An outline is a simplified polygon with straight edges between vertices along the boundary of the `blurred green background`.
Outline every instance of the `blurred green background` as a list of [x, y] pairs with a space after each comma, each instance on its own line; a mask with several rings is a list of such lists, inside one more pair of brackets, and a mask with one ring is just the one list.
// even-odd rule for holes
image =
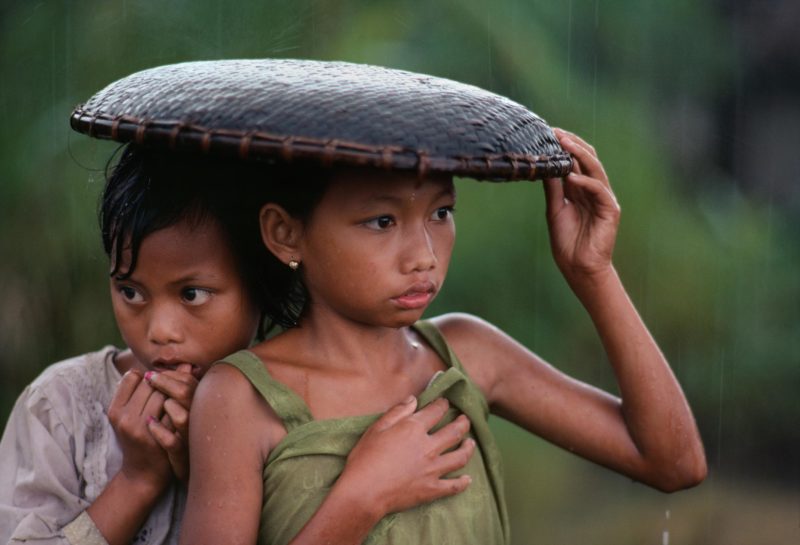
[[[707, 449], [711, 475], [701, 487], [669, 496], [655, 492], [561, 451], [503, 422], [493, 422], [505, 457], [514, 544], [800, 544], [800, 258], [800, 67], [797, 2], [720, 0], [701, 2], [462, 0], [133, 1], [4, 1], [0, 7], [0, 234], [0, 421], [4, 422], [17, 395], [48, 363], [119, 341], [108, 302], [105, 259], [100, 246], [95, 212], [105, 164], [116, 146], [70, 132], [68, 118], [73, 107], [115, 79], [149, 66], [189, 60], [250, 57], [294, 57], [365, 62], [428, 73], [479, 85], [522, 102], [554, 124], [578, 132], [597, 147], [623, 207], [623, 219], [614, 260], [631, 295], [673, 365], [695, 411]], [[556, 270], [549, 255], [540, 183], [488, 184], [459, 181], [458, 241], [447, 285], [431, 312], [468, 311], [485, 317], [570, 374], [613, 391], [614, 383], [592, 325]]]

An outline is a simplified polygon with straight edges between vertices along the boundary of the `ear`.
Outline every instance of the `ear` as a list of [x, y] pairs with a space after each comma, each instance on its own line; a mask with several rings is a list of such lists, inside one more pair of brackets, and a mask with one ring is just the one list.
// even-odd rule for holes
[[262, 240], [269, 250], [282, 262], [288, 265], [290, 260], [303, 261], [299, 251], [299, 244], [302, 238], [303, 226], [301, 221], [292, 217], [285, 209], [275, 203], [267, 203], [261, 208], [259, 217]]

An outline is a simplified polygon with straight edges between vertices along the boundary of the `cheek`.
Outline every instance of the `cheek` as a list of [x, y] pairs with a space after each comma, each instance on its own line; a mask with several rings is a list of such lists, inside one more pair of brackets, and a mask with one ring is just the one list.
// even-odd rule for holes
[[449, 229], [444, 229], [436, 235], [436, 252], [441, 264], [446, 266], [449, 262], [454, 247], [455, 239], [455, 228], [453, 224]]

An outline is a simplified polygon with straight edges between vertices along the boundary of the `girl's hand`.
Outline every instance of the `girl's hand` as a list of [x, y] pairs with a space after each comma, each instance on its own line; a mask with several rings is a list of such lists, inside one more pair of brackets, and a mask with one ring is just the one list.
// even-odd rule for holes
[[130, 482], [139, 484], [159, 493], [165, 489], [173, 478], [173, 474], [168, 456], [150, 431], [148, 422], [160, 418], [164, 412], [165, 396], [151, 387], [138, 371], [129, 371], [123, 377], [109, 407], [108, 417], [121, 448], [123, 456], [122, 466], [120, 472]]
[[611, 261], [620, 215], [620, 209], [608, 179], [593, 147], [574, 134], [555, 128], [555, 133], [564, 149], [572, 154], [575, 160], [572, 171], [563, 179], [544, 179], [547, 210], [547, 216], [551, 245], [555, 261], [569, 283], [598, 277], [612, 269]]
[[[336, 485], [353, 487], [369, 509], [376, 510], [378, 518], [447, 496], [458, 494], [467, 488], [472, 480], [468, 475], [445, 479], [446, 474], [464, 467], [474, 452], [475, 442], [472, 438], [463, 439], [469, 428], [469, 421], [464, 414], [435, 432], [429, 432], [444, 416], [449, 406], [446, 399], [441, 398], [415, 413], [417, 399], [413, 397], [389, 410], [367, 430], [348, 456], [348, 461]], [[457, 449], [448, 451], [460, 444]]]
[[160, 420], [151, 419], [149, 423], [149, 429], [155, 439], [166, 453], [175, 476], [183, 482], [188, 482], [189, 472], [188, 439], [189, 411], [198, 382], [191, 373], [191, 365], [183, 364], [172, 370], [160, 372], [150, 371], [144, 376], [149, 385], [166, 397], [163, 407], [165, 412]]

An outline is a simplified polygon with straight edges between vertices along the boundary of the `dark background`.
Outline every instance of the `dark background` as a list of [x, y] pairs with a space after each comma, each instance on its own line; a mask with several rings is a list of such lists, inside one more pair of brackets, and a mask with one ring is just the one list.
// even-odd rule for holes
[[[791, 1], [637, 1], [409, 0], [177, 1], [4, 1], [0, 8], [0, 421], [4, 421], [18, 393], [49, 363], [119, 341], [108, 302], [106, 264], [99, 241], [95, 209], [106, 163], [116, 146], [70, 132], [68, 118], [72, 108], [115, 79], [146, 67], [189, 60], [250, 57], [292, 57], [366, 62], [433, 74], [482, 86], [523, 103], [552, 123], [579, 133], [596, 146], [622, 204], [624, 214], [614, 261], [631, 295], [673, 365], [695, 411], [706, 445], [711, 475], [700, 488], [671, 495], [660, 494], [567, 454], [500, 421], [494, 423], [504, 454], [515, 543], [793, 544], [800, 542], [800, 273], [800, 152], [800, 5]], [[549, 256], [540, 183], [490, 184], [459, 181], [458, 241], [448, 282], [431, 312], [470, 311], [492, 321], [565, 371], [612, 391], [615, 385], [591, 324], [559, 275]]]

